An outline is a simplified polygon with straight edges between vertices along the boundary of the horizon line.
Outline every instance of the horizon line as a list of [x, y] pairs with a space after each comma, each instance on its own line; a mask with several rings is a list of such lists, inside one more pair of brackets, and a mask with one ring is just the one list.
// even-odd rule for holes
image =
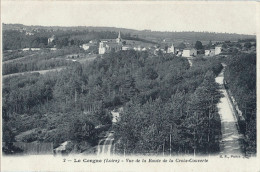
[[[169, 31], [163, 30], [165, 31], [160, 30], [144, 29], [125, 28], [121, 27], [109, 26], [96, 26], [90, 25], [92, 26], [76, 25], [70, 25], [72, 26], [66, 25], [68, 26], [60, 25], [28, 25], [20, 23], [6, 23], [2, 22], [2, 24], [11, 25], [21, 25], [35, 27], [39, 26], [42, 27], [68, 27], [66, 28], [73, 27], [95, 27], [100, 28], [105, 27], [109, 28], [124, 29], [132, 30], [137, 31], [147, 31], [145, 30], [152, 32], [192, 32], [207, 33], [224, 34], [235, 34], [240, 35], [255, 36], [258, 34], [254, 33], [250, 34], [248, 33], [238, 33], [232, 32], [234, 33], [228, 32], [223, 32], [207, 31], [189, 31], [185, 30], [181, 31]], [[3, 31], [3, 28], [2, 29]]]

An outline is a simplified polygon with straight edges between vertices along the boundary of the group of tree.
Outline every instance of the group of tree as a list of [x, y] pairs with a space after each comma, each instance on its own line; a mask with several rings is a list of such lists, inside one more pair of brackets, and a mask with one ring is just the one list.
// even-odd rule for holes
[[227, 83], [227, 87], [228, 87], [232, 95], [237, 103], [240, 110], [241, 111], [246, 123], [245, 131], [241, 131], [245, 134], [246, 148], [246, 154], [255, 154], [256, 152], [256, 95], [256, 54], [242, 54], [238, 55], [230, 56], [227, 61], [227, 66], [225, 72], [225, 79]]
[[[32, 32], [32, 35], [26, 34], [26, 31], [12, 30], [3, 30], [3, 50], [14, 50], [26, 48], [48, 48], [56, 46], [58, 48], [62, 48], [72, 46], [79, 46], [83, 44], [83, 43], [87, 43], [91, 40], [110, 39], [114, 39], [118, 37], [118, 32], [112, 31], [97, 31], [85, 29], [86, 30], [57, 30], [49, 32], [45, 30], [41, 30], [37, 32]], [[141, 38], [131, 36], [129, 33], [121, 33], [121, 37], [125, 39], [140, 41], [148, 43], [155, 43]], [[48, 39], [54, 35], [55, 37], [53, 41], [48, 43]]]
[[[139, 94], [134, 96], [124, 107], [124, 111], [116, 128], [116, 137], [118, 141], [116, 145], [116, 149], [119, 153], [134, 154], [183, 154], [187, 153], [204, 154], [216, 152], [220, 149], [217, 137], [221, 134], [220, 128], [221, 128], [219, 115], [217, 111], [216, 105], [220, 98], [220, 94], [214, 78], [221, 71], [222, 66], [218, 61], [211, 60], [198, 59], [194, 61], [194, 65], [190, 68], [185, 59], [178, 57], [172, 57], [170, 58], [166, 56], [149, 59], [140, 70], [145, 72], [146, 65], [150, 66], [149, 61], [153, 62], [152, 69], [149, 69], [149, 75], [153, 73], [158, 73], [152, 77], [146, 77], [140, 78], [139, 69], [135, 78], [135, 86], [138, 90]], [[147, 92], [152, 94], [146, 94]]]
[[69, 47], [71, 48], [57, 50], [57, 51], [46, 50], [42, 50], [35, 52], [21, 52], [17, 51], [9, 53], [4, 53], [3, 56], [4, 59], [13, 59], [13, 61], [10, 61], [3, 63], [3, 69], [2, 74], [5, 75], [16, 73], [26, 72], [30, 71], [34, 71], [51, 69], [68, 66], [74, 62], [71, 61], [66, 59], [66, 55], [73, 53], [77, 54], [78, 53], [86, 53], [78, 47]]
[[[33, 74], [3, 78], [3, 113], [5, 130], [4, 131], [5, 138], [16, 136], [23, 132], [37, 128], [42, 130], [28, 136], [23, 140], [29, 142], [34, 141], [53, 142], [56, 146], [66, 140], [73, 140], [79, 142], [85, 139], [94, 142], [95, 134], [88, 138], [84, 135], [85, 130], [83, 126], [87, 124], [97, 126], [111, 123], [111, 117], [110, 110], [116, 107], [123, 106], [125, 110], [121, 120], [116, 129], [117, 137], [120, 141], [116, 148], [118, 152], [122, 152], [124, 148], [130, 153], [143, 153], [148, 150], [152, 152], [156, 151], [160, 152], [172, 149], [172, 152], [191, 152], [207, 153], [218, 150], [218, 143], [215, 135], [219, 135], [220, 128], [218, 115], [215, 106], [220, 94], [216, 91], [217, 87], [214, 83], [214, 78], [220, 71], [222, 67], [218, 61], [201, 59], [194, 60], [194, 65], [190, 68], [188, 61], [183, 58], [168, 54], [157, 56], [149, 56], [147, 52], [138, 52], [131, 50], [110, 53], [98, 58], [91, 63], [82, 64], [76, 63], [67, 64], [67, 68], [58, 72], [51, 72], [44, 75]], [[81, 119], [85, 119], [80, 124], [80, 129], [75, 123]], [[207, 146], [206, 152], [200, 145]], [[172, 144], [168, 144], [170, 137]]]
[[3, 31], [3, 50], [14, 50], [26, 48], [32, 48], [30, 47], [37, 48], [44, 48], [48, 47], [48, 42], [49, 34], [47, 35], [44, 33], [37, 33], [34, 35], [26, 35], [26, 32], [22, 32], [15, 30], [7, 30]]

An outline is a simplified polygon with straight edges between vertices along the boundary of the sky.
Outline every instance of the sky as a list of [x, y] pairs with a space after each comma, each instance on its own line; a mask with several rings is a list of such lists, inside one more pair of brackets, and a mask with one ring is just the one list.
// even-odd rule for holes
[[103, 26], [125, 28], [141, 30], [148, 29], [154, 31], [199, 31], [236, 33], [243, 34], [256, 34], [256, 3], [236, 2], [210, 2], [204, 1], [200, 2], [160, 1], [139, 2], [135, 1], [119, 1], [115, 2], [111, 1], [69, 1], [47, 1], [42, 2], [36, 1], [25, 1], [21, 2], [15, 1], [7, 1], [3, 0], [1, 6], [1, 15], [2, 23], [16, 23], [28, 25], [59, 26]]

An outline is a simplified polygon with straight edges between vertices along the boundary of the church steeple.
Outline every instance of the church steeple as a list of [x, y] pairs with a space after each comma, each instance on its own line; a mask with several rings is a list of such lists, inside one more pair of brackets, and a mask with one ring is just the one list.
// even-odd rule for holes
[[119, 30], [118, 38], [116, 40], [117, 43], [121, 43], [121, 34]]
[[119, 30], [118, 40], [119, 39], [121, 39], [121, 35]]

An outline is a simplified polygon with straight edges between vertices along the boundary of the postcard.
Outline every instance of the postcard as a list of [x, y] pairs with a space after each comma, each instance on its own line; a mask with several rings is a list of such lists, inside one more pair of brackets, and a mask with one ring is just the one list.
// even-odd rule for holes
[[1, 115], [2, 130], [1, 153], [1, 172], [20, 171], [138, 171], [244, 171], [260, 171], [258, 151], [257, 151], [259, 136], [257, 121], [257, 71], [257, 53], [259, 46], [256, 41], [259, 37], [259, 2], [227, 1], [55, 1], [5, 1], [1, 2], [1, 76], [2, 80]]

